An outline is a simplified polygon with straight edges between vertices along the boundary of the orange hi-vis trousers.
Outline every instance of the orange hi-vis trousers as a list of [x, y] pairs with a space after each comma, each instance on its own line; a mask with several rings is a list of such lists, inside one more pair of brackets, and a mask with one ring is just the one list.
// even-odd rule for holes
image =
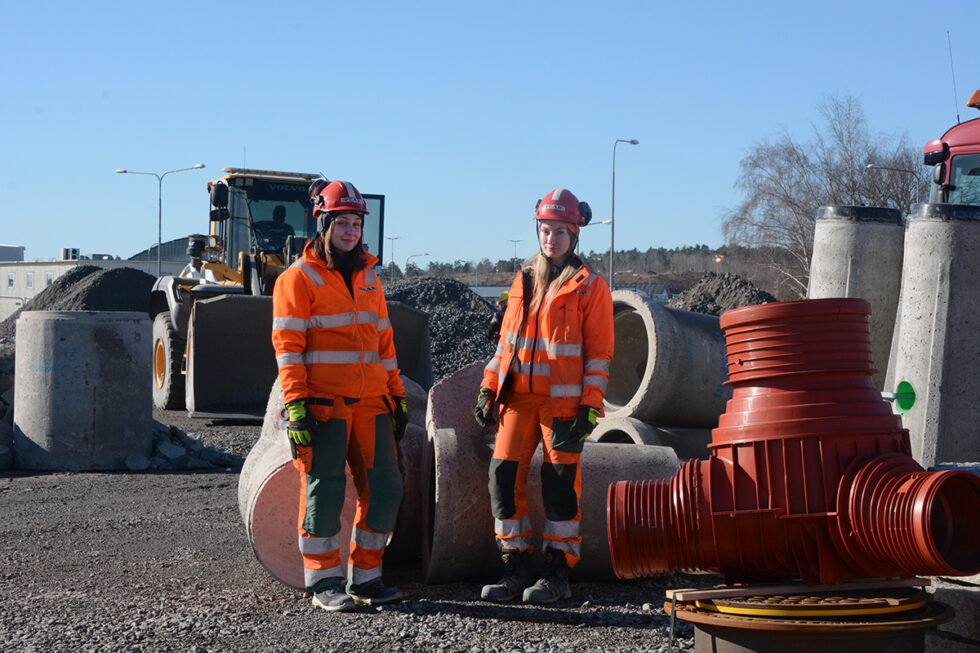
[[531, 528], [527, 505], [526, 488], [530, 462], [540, 442], [544, 448], [541, 473], [543, 502], [545, 514], [543, 546], [563, 552], [569, 567], [574, 566], [581, 558], [580, 511], [581, 482], [580, 463], [583, 445], [580, 441], [564, 445], [558, 451], [552, 447], [551, 396], [517, 392], [512, 392], [499, 411], [499, 423], [489, 475], [489, 486], [496, 539], [500, 550], [533, 551], [530, 541]]
[[309, 590], [325, 579], [344, 579], [339, 549], [340, 518], [345, 496], [346, 479], [345, 466], [349, 467], [357, 492], [357, 503], [351, 539], [348, 576], [350, 584], [361, 584], [381, 576], [383, 552], [391, 537], [402, 496], [402, 477], [399, 471], [388, 403], [382, 395], [358, 400], [336, 397], [326, 400], [320, 399], [309, 407], [318, 424], [310, 446], [297, 446], [298, 457], [293, 462], [300, 472], [301, 484], [298, 527], [299, 547], [303, 557], [305, 582]]

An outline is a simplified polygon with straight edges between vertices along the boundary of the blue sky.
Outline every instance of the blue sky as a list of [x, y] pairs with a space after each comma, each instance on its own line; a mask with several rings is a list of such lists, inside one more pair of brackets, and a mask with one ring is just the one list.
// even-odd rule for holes
[[[531, 213], [536, 200], [555, 187], [566, 187], [591, 204], [597, 221], [610, 215], [612, 146], [616, 138], [639, 139], [639, 146], [619, 145], [616, 157], [616, 248], [721, 244], [720, 217], [740, 200], [733, 186], [740, 160], [754, 144], [783, 132], [808, 141], [823, 96], [851, 94], [860, 98], [873, 131], [906, 136], [918, 148], [954, 124], [957, 107], [963, 120], [978, 116], [964, 103], [980, 83], [980, 2], [867, 2], [371, 2], [0, 2], [0, 243], [26, 246], [27, 260], [57, 258], [63, 246], [126, 257], [157, 242], [157, 182], [153, 177], [113, 174], [116, 168], [159, 172], [204, 162], [206, 169], [168, 175], [163, 182], [163, 240], [206, 230], [208, 202], [204, 184], [229, 166], [321, 173], [387, 196], [386, 236], [396, 236], [394, 256], [400, 267], [410, 254], [430, 253], [414, 262], [508, 258], [515, 250], [524, 257], [536, 251]], [[583, 232], [583, 250], [608, 250], [609, 226], [597, 225]], [[957, 91], [954, 97], [946, 32], [951, 36]]]

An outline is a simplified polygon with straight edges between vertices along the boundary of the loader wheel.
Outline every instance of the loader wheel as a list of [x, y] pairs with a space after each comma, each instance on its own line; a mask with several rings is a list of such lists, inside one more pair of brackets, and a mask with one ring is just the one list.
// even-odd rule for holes
[[155, 317], [153, 325], [153, 402], [158, 409], [177, 410], [185, 408], [185, 378], [182, 372], [182, 362], [184, 353], [185, 341], [180, 337], [170, 321], [168, 314], [164, 312]]

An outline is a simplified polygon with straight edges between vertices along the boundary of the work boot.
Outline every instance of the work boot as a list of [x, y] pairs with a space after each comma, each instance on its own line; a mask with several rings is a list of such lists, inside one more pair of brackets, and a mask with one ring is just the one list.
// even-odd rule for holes
[[347, 593], [352, 597], [355, 604], [360, 605], [378, 605], [392, 602], [400, 600], [403, 596], [402, 592], [398, 588], [385, 586], [381, 578], [376, 578], [372, 580], [361, 584], [348, 584]]
[[502, 554], [502, 558], [504, 565], [504, 574], [498, 583], [483, 586], [481, 593], [481, 599], [496, 602], [504, 602], [512, 600], [518, 597], [531, 580], [530, 567], [531, 553], [527, 551], [521, 552], [516, 551]]
[[550, 604], [562, 599], [571, 598], [571, 593], [568, 580], [569, 570], [564, 554], [556, 549], [548, 548], [545, 554], [545, 565], [540, 579], [533, 585], [524, 590], [523, 597], [523, 602], [537, 604]]
[[330, 612], [337, 612], [351, 610], [354, 606], [354, 600], [344, 591], [342, 578], [330, 579], [318, 583], [314, 590], [312, 601], [313, 605]]

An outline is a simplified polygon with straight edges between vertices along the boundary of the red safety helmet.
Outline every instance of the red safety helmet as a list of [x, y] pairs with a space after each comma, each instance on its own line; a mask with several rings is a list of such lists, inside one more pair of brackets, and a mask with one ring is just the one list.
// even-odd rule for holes
[[361, 194], [352, 183], [338, 180], [328, 183], [321, 180], [311, 186], [311, 200], [314, 205], [314, 216], [318, 217], [320, 213], [333, 213], [348, 212], [357, 213], [362, 215], [369, 214], [365, 200]]
[[557, 188], [537, 202], [534, 218], [538, 220], [553, 220], [563, 222], [580, 227], [588, 224], [592, 216], [591, 207], [585, 202], [580, 202], [574, 194], [565, 189]]

